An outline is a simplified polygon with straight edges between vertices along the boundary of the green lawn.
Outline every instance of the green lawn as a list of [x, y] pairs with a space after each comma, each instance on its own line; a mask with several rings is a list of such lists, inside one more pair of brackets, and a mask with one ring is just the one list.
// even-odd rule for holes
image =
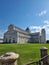
[[40, 48], [44, 46], [48, 48], [48, 54], [49, 52], [49, 44], [0, 44], [0, 57], [3, 53], [4, 54], [7, 52], [15, 52], [19, 54], [20, 56], [19, 60], [17, 61], [19, 61], [19, 65], [23, 65], [31, 61], [35, 61], [40, 59]]

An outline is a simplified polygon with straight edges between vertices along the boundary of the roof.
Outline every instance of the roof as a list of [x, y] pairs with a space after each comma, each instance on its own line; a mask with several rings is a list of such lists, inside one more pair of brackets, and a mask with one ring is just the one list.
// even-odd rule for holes
[[[33, 34], [39, 34], [40, 32], [35, 32], [35, 33], [27, 32], [27, 31], [13, 25], [13, 30], [12, 31], [15, 31], [15, 32], [20, 32], [20, 33], [29, 34], [30, 35], [30, 34], [33, 35]], [[9, 32], [9, 30], [7, 32], [4, 33], [7, 34]], [[11, 24], [9, 26], [11, 26]], [[11, 30], [10, 31], [11, 31]]]

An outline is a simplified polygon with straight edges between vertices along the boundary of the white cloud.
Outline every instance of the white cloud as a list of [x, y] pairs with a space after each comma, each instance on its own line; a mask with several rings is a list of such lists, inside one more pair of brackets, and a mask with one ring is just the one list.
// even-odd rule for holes
[[40, 26], [31, 26], [29, 27], [32, 33], [33, 32], [38, 32], [42, 29], [41, 28]]
[[44, 10], [40, 12], [36, 15], [40, 16], [45, 15], [47, 12], [47, 10]]
[[49, 24], [49, 21], [47, 20], [44, 21], [45, 24]]
[[46, 19], [43, 23], [45, 24], [42, 26], [31, 26], [29, 27], [32, 33], [35, 32], [41, 32], [41, 29], [44, 28], [45, 28], [46, 32], [46, 34], [49, 34], [49, 21], [47, 20]]
[[41, 29], [41, 27], [39, 26], [31, 26], [29, 27], [32, 33], [35, 32], [39, 32]]

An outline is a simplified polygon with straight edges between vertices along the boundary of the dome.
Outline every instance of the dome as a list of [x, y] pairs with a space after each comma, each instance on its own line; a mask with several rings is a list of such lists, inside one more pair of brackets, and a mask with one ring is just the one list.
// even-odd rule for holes
[[14, 29], [14, 25], [12, 24], [10, 24], [8, 28], [8, 30], [13, 30]]
[[27, 32], [30, 32], [30, 30], [28, 26], [26, 29]]

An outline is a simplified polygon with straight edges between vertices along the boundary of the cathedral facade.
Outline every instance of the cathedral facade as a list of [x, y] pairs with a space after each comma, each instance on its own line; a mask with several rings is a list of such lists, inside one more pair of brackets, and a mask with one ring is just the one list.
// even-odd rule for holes
[[20, 43], [18, 44], [25, 43], [46, 43], [46, 36], [45, 29], [42, 29], [40, 34], [40, 32], [31, 33], [28, 27], [26, 30], [23, 30], [17, 27], [12, 24], [10, 24], [8, 28], [7, 32], [4, 33], [4, 40], [3, 38], [4, 43]]

